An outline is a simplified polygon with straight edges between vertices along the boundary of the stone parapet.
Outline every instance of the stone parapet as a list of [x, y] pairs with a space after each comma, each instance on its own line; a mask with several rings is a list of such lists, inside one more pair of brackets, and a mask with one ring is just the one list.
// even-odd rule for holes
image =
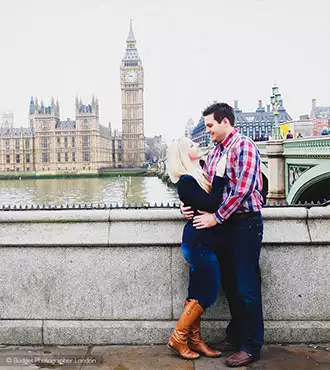
[[[0, 341], [4, 344], [101, 344], [164, 343], [181, 312], [183, 302], [186, 297], [188, 278], [188, 267], [183, 258], [179, 246], [185, 221], [177, 209], [125, 209], [21, 211], [0, 211], [0, 253], [1, 257], [0, 292]], [[330, 341], [330, 298], [329, 279], [330, 253], [330, 206], [306, 208], [302, 207], [263, 208], [264, 226], [264, 246], [261, 257], [261, 267], [263, 279], [263, 300], [265, 316], [266, 342]], [[214, 306], [205, 313], [203, 323], [208, 341], [218, 341], [223, 337], [225, 325], [230, 316], [222, 291]]]

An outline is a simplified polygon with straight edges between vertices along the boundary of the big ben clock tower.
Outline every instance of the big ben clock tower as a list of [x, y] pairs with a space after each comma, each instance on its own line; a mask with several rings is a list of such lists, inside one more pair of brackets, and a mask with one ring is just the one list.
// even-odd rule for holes
[[123, 156], [123, 167], [139, 167], [145, 165], [145, 149], [144, 126], [144, 100], [143, 96], [144, 88], [144, 77], [142, 63], [137, 51], [135, 38], [131, 20], [129, 34], [127, 40], [127, 45], [125, 54], [121, 64], [121, 84], [122, 106], [122, 134]]

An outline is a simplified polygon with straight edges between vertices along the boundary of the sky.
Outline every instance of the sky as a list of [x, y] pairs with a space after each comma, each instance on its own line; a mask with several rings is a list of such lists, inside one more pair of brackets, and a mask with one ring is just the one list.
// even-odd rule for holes
[[10, 0], [0, 0], [0, 112], [11, 111], [15, 114], [15, 126], [28, 126], [28, 107], [30, 96], [37, 96], [48, 105], [52, 96], [59, 99], [61, 119], [74, 118], [75, 113], [74, 102], [77, 94], [85, 104], [90, 103], [93, 94], [98, 97], [100, 106], [100, 124], [107, 125], [110, 120], [113, 128], [121, 129], [120, 64], [125, 52], [130, 19], [132, 19], [139, 54], [143, 62], [145, 78], [145, 135], [150, 137], [161, 133], [168, 143], [172, 137], [183, 135], [185, 125], [190, 117], [197, 123], [203, 109], [213, 101], [225, 101], [232, 105], [235, 99], [243, 111], [254, 111], [260, 98], [264, 105], [268, 104], [274, 82], [279, 86], [285, 108], [293, 118], [310, 112], [312, 98], [316, 98], [318, 105], [330, 105], [330, 0], [169, 0], [165, 1], [147, 0]]

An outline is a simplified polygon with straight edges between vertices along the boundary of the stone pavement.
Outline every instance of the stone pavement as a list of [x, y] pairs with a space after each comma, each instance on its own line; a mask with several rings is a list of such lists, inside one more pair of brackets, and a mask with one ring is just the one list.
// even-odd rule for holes
[[[116, 370], [202, 370], [228, 369], [224, 364], [224, 358], [212, 359], [202, 358], [195, 361], [188, 361], [180, 359], [163, 345], [135, 346], [113, 345], [109, 346], [45, 346], [41, 347], [33, 346], [0, 346], [0, 370], [60, 369], [69, 370], [95, 370], [99, 369]], [[330, 370], [330, 344], [322, 344], [318, 345], [269, 345], [264, 347], [261, 360], [247, 367], [241, 367], [237, 369], [280, 370]]]

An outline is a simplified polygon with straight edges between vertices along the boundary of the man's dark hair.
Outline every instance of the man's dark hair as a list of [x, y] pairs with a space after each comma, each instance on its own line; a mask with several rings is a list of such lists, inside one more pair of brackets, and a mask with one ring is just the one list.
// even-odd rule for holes
[[234, 109], [226, 103], [215, 103], [205, 109], [203, 113], [204, 117], [213, 113], [214, 114], [214, 118], [219, 124], [225, 118], [227, 118], [232, 126], [234, 126], [235, 122], [235, 118]]

